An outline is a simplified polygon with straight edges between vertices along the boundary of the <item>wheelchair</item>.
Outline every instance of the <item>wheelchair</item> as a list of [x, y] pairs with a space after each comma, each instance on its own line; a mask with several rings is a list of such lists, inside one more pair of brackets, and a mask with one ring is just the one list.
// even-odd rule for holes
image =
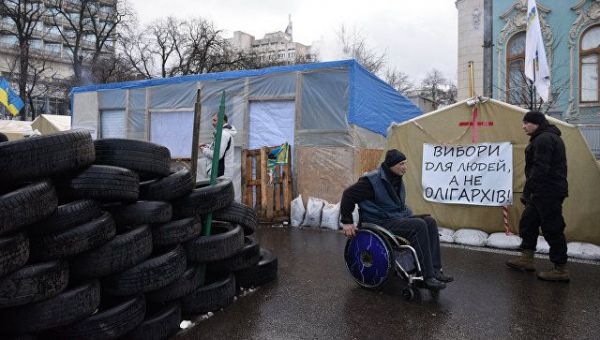
[[353, 278], [361, 287], [376, 290], [382, 288], [395, 273], [406, 283], [402, 291], [402, 296], [407, 300], [412, 300], [418, 293], [418, 289], [423, 287], [424, 278], [416, 251], [406, 239], [395, 235], [381, 226], [369, 223], [361, 223], [355, 236], [347, 241], [344, 252], [346, 265]]

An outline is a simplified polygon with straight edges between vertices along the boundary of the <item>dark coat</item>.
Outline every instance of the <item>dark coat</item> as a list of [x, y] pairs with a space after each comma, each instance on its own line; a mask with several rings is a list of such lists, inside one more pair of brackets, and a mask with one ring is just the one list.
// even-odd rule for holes
[[383, 165], [377, 169], [372, 171], [365, 176], [369, 181], [372, 186], [374, 197], [370, 199], [364, 200], [358, 203], [360, 210], [360, 218], [362, 222], [380, 223], [384, 221], [410, 217], [412, 213], [411, 209], [406, 204], [406, 193], [402, 178], [398, 175], [393, 181], [386, 172]]
[[526, 179], [523, 196], [527, 199], [534, 195], [540, 195], [558, 197], [568, 197], [567, 164], [565, 146], [561, 138], [561, 132], [556, 126], [548, 124], [543, 124], [531, 135], [529, 143], [525, 150], [525, 173]]

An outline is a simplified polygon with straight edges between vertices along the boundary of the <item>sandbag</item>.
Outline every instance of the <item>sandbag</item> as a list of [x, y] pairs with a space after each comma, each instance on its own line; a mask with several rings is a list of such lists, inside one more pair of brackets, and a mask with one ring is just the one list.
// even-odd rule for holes
[[340, 203], [334, 204], [329, 203], [325, 203], [322, 209], [321, 227], [334, 230], [338, 230], [340, 227]]
[[544, 254], [548, 254], [549, 252], [549, 245], [543, 236], [538, 236], [537, 244], [536, 248], [536, 252]]
[[487, 233], [479, 230], [471, 229], [460, 229], [455, 232], [454, 237], [454, 242], [458, 244], [473, 246], [481, 246], [479, 247], [485, 246], [488, 235]]
[[314, 227], [316, 228], [320, 226], [322, 209], [325, 202], [321, 199], [312, 197], [309, 197], [307, 204], [306, 213], [305, 217], [301, 225], [301, 226], [306, 227]]
[[290, 218], [292, 227], [298, 227], [301, 225], [304, 218], [305, 213], [306, 209], [304, 207], [301, 194], [298, 197], [291, 201], [291, 214]]
[[571, 242], [567, 244], [568, 249], [567, 253], [569, 257], [573, 257], [582, 259], [595, 260], [600, 260], [600, 247], [596, 245], [588, 243], [575, 242]]
[[439, 238], [440, 242], [449, 243], [453, 243], [454, 241], [454, 235], [455, 231], [451, 229], [440, 227], [438, 227]]
[[498, 248], [503, 249], [518, 249], [522, 241], [520, 237], [516, 235], [507, 235], [504, 232], [492, 233], [487, 239], [486, 245], [490, 247]]

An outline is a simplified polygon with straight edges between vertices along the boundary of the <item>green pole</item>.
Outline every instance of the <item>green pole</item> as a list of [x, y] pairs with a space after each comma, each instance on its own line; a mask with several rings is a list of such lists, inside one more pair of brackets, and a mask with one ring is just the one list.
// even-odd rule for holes
[[[219, 169], [219, 163], [220, 147], [222, 136], [222, 129], [224, 120], [225, 104], [225, 91], [223, 91], [219, 108], [216, 130], [215, 131], [214, 145], [212, 163], [210, 182], [210, 186], [214, 186], [216, 183], [217, 176]], [[209, 212], [206, 216], [206, 218], [203, 230], [203, 235], [208, 236], [210, 235], [212, 220], [212, 213]]]

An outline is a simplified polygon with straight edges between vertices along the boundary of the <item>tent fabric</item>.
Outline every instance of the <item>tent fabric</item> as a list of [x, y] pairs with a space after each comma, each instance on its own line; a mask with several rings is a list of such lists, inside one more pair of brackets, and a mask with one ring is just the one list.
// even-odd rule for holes
[[71, 129], [71, 116], [59, 115], [42, 114], [37, 117], [31, 124], [31, 128], [34, 130], [38, 130], [42, 135], [64, 131]]
[[6, 135], [9, 141], [21, 139], [33, 133], [32, 127], [31, 126], [32, 122], [28, 121], [4, 120], [0, 120], [0, 132]]
[[[434, 203], [423, 200], [421, 184], [423, 143], [450, 144], [471, 144], [471, 131], [469, 126], [459, 126], [459, 122], [472, 121], [472, 109], [466, 100], [451, 106], [390, 127], [386, 149], [397, 148], [407, 155], [409, 167], [405, 179], [409, 204], [417, 214], [430, 213], [437, 219], [440, 225], [451, 229], [476, 228], [490, 233], [503, 231], [503, 223], [502, 208]], [[549, 121], [560, 129], [566, 146], [568, 167], [569, 196], [563, 204], [563, 212], [566, 222], [566, 235], [569, 241], [579, 241], [600, 244], [600, 230], [597, 226], [597, 220], [600, 215], [600, 168], [594, 158], [581, 133], [576, 127], [548, 116]], [[482, 126], [478, 128], [479, 142], [509, 142], [513, 144], [513, 205], [508, 207], [510, 227], [514, 233], [518, 233], [518, 222], [523, 209], [520, 199], [524, 184], [524, 150], [530, 139], [522, 130], [522, 117], [527, 110], [491, 99], [479, 104], [479, 121], [494, 121], [493, 126]]]
[[[226, 88], [226, 111], [239, 117], [234, 124], [241, 132], [246, 121], [244, 117], [247, 102], [257, 100], [279, 100], [283, 98], [300, 101], [297, 107], [300, 124], [297, 129], [313, 134], [321, 129], [324, 134], [332, 131], [343, 132], [339, 139], [323, 138], [322, 141], [328, 145], [345, 146], [349, 139], [349, 124], [355, 125], [384, 136], [390, 124], [421, 115], [420, 109], [384, 82], [369, 72], [354, 60], [339, 61], [274, 67], [257, 70], [244, 70], [106, 84], [77, 87], [72, 90], [74, 126], [88, 127], [98, 120], [98, 111], [127, 109], [127, 136], [121, 137], [136, 138], [147, 134], [147, 118], [139, 116], [143, 112], [147, 115], [157, 111], [193, 110], [196, 99], [196, 91], [200, 88], [203, 114], [201, 137], [210, 136], [210, 124], [205, 124], [205, 117], [218, 109], [221, 93]], [[85, 105], [77, 105], [79, 97], [89, 93], [98, 93], [96, 109], [81, 110]], [[236, 142], [245, 142], [247, 135], [242, 134]], [[298, 92], [298, 84], [303, 87]], [[300, 130], [297, 136], [303, 136]]]

